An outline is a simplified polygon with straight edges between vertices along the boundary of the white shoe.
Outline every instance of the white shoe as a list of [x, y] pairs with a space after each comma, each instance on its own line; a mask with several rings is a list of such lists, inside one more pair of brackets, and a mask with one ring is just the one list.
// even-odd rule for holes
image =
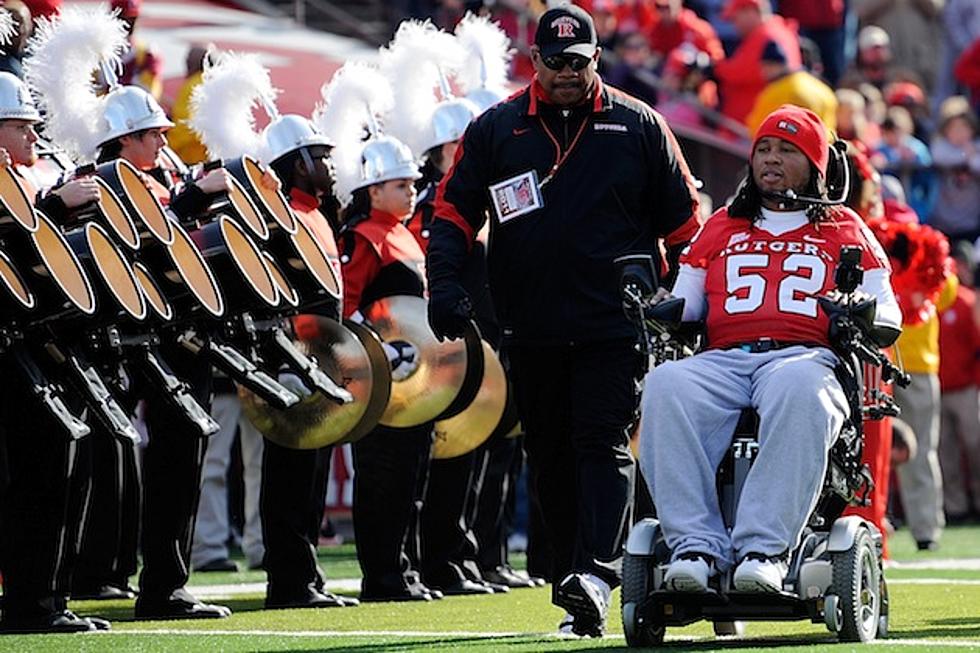
[[743, 592], [766, 592], [770, 593], [781, 592], [783, 588], [783, 582], [788, 571], [788, 565], [784, 560], [769, 558], [756, 554], [749, 554], [736, 568], [733, 577], [733, 583], [736, 590]]
[[688, 553], [670, 563], [664, 578], [665, 588], [672, 591], [685, 592], [704, 592], [708, 590], [708, 580], [714, 573], [714, 565], [712, 559], [703, 554], [697, 553]]

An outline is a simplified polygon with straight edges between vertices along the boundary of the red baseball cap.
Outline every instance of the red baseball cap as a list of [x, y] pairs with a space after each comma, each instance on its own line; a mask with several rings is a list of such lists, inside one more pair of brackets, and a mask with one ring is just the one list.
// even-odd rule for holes
[[122, 18], [135, 18], [139, 16], [141, 7], [141, 0], [111, 0], [111, 9], [119, 11], [119, 16]]
[[722, 13], [722, 20], [731, 21], [738, 10], [746, 8], [754, 8], [762, 10], [766, 0], [729, 0]]
[[894, 83], [888, 86], [885, 91], [886, 103], [889, 105], [920, 105], [925, 103], [925, 96], [921, 87], [912, 82], [905, 81]]
[[825, 176], [829, 160], [829, 143], [826, 128], [819, 117], [812, 111], [795, 105], [786, 104], [769, 114], [757, 131], [751, 151], [754, 152], [757, 143], [764, 137], [776, 137], [791, 143], [801, 151], [817, 169], [821, 176]]

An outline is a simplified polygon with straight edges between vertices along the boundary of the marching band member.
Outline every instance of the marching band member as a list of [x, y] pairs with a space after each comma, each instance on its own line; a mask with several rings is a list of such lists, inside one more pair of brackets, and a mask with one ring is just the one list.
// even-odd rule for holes
[[[0, 399], [0, 458], [4, 462], [0, 480], [0, 570], [3, 574], [3, 616], [0, 622], [0, 633], [64, 633], [108, 629], [109, 623], [97, 618], [80, 618], [67, 608], [67, 601], [76, 537], [77, 521], [72, 517], [80, 512], [84, 480], [79, 461], [81, 442], [66, 436], [45, 411], [24, 410], [36, 403], [24, 383], [6, 383]], [[18, 168], [30, 168], [37, 160], [35, 127], [41, 118], [24, 83], [10, 73], [0, 72], [0, 165]], [[73, 182], [49, 194], [48, 207], [74, 207], [93, 200], [91, 183]], [[14, 379], [17, 374], [4, 358], [0, 356], [0, 372], [4, 379]], [[26, 188], [32, 186], [22, 178]]]
[[[391, 102], [391, 91], [382, 75], [368, 66], [349, 63], [340, 69], [324, 89], [325, 107], [314, 115], [314, 121], [336, 144], [332, 155], [337, 171], [337, 194], [344, 208], [340, 247], [344, 293], [343, 317], [351, 317], [376, 300], [393, 295], [424, 296], [423, 253], [402, 221], [412, 213], [416, 194], [413, 182], [420, 176], [410, 151], [403, 143], [378, 133], [375, 120]], [[358, 559], [363, 573], [361, 601], [431, 600], [439, 597], [421, 582], [411, 560], [417, 558], [418, 507], [423, 496], [432, 440], [431, 422], [414, 428], [396, 429], [379, 425], [353, 445], [354, 475], [354, 525]], [[394, 378], [409, 374], [417, 364], [414, 351], [389, 348]], [[372, 128], [372, 137], [364, 144], [356, 136], [364, 125]]]

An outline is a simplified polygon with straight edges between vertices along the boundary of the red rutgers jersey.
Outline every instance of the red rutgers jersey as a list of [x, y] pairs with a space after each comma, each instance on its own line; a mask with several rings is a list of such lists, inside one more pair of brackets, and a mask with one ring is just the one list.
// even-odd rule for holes
[[838, 211], [832, 220], [815, 225], [807, 222], [778, 236], [743, 219], [728, 217], [727, 209], [722, 209], [709, 219], [681, 258], [681, 263], [706, 270], [707, 336], [711, 348], [724, 348], [765, 337], [781, 342], [817, 343], [828, 345], [828, 319], [819, 308], [816, 298], [835, 288], [834, 274], [842, 246], [858, 246], [862, 251], [861, 265], [865, 271], [889, 268], [884, 252], [857, 215], [847, 209]]

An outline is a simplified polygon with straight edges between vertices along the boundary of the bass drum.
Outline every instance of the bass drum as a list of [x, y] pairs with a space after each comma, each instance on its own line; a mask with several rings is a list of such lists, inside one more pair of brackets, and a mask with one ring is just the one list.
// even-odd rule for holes
[[376, 395], [376, 386], [386, 386], [387, 369], [382, 369], [380, 377], [362, 340], [342, 324], [325, 317], [304, 316], [305, 319], [315, 319], [318, 336], [315, 340], [298, 342], [297, 346], [304, 354], [315, 357], [321, 369], [330, 377], [339, 380], [341, 385], [354, 396], [354, 401], [341, 405], [318, 392], [313, 394], [287, 410], [275, 409], [248, 389], [238, 387], [244, 412], [253, 425], [269, 440], [285, 447], [296, 449], [315, 449], [341, 442], [352, 433], [372, 408], [372, 400]]
[[469, 363], [466, 340], [439, 342], [429, 327], [425, 299], [413, 296], [392, 296], [375, 301], [363, 311], [366, 320], [385, 342], [396, 347], [411, 346], [415, 353], [415, 367], [402, 379], [393, 382], [391, 397], [380, 422], [386, 426], [403, 428], [416, 426], [435, 420], [449, 408], [464, 387]]
[[475, 398], [463, 411], [448, 419], [436, 421], [434, 428], [435, 437], [433, 451], [433, 458], [438, 459], [454, 458], [471, 452], [490, 438], [498, 428], [505, 413], [508, 395], [508, 384], [503, 367], [492, 348], [487, 342], [483, 340], [483, 379]]

